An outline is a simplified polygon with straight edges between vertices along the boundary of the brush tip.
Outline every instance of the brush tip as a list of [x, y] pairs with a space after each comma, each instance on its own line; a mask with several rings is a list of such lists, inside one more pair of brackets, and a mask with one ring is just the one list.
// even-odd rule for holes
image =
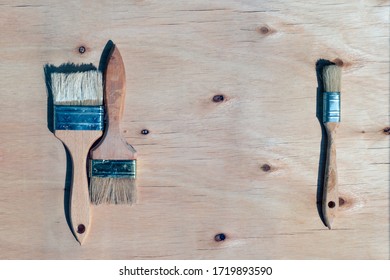
[[88, 71], [71, 73], [51, 73], [51, 88], [53, 95], [53, 103], [56, 105], [70, 105], [93, 106], [99, 106], [103, 105], [103, 84], [102, 73], [97, 70], [92, 70]]
[[341, 84], [341, 67], [340, 67], [336, 65], [328, 65], [323, 68], [323, 72], [322, 79], [323, 77], [324, 88], [325, 92], [340, 92]]
[[96, 205], [103, 204], [120, 204], [131, 205], [135, 203], [137, 199], [136, 178], [122, 178], [98, 177], [92, 176], [90, 182], [90, 196], [92, 204]]

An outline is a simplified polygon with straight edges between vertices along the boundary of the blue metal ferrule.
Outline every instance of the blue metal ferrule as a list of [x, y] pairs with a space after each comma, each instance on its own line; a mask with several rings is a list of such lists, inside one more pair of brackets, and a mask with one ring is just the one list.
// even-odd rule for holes
[[92, 159], [94, 160], [90, 160], [90, 177], [111, 178], [134, 178], [135, 180], [136, 174], [136, 160], [98, 160]]
[[54, 105], [54, 124], [55, 130], [104, 130], [104, 110], [103, 106], [76, 106], [58, 105]]
[[341, 109], [340, 102], [340, 92], [324, 92], [323, 95], [323, 121], [324, 123], [329, 122], [340, 122], [340, 107]]

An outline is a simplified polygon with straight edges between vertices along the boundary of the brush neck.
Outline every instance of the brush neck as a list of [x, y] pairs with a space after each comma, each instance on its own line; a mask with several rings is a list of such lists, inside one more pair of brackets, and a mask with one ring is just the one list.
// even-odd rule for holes
[[108, 116], [105, 125], [105, 130], [104, 135], [107, 136], [119, 137], [121, 134], [121, 127], [120, 120], [122, 120], [118, 117], [112, 117]]
[[338, 122], [328, 122], [324, 124], [328, 135], [329, 136], [327, 137], [332, 139], [332, 142], [336, 136], [336, 131], [339, 126], [340, 123]]
[[126, 140], [122, 137], [115, 137], [107, 133], [102, 139], [98, 146], [91, 150], [90, 155], [90, 159], [111, 160], [131, 160], [136, 159], [136, 152], [134, 148], [126, 142]]

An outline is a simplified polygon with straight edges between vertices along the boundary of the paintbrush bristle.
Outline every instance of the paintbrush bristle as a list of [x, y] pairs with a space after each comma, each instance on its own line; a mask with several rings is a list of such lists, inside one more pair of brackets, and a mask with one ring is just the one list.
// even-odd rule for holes
[[90, 194], [91, 202], [96, 205], [103, 204], [126, 204], [131, 205], [136, 202], [137, 197], [136, 186], [136, 178], [114, 178], [90, 177]]
[[71, 73], [51, 73], [51, 87], [53, 95], [53, 101], [55, 105], [70, 105], [93, 106], [101, 106], [103, 103], [103, 92], [102, 73], [96, 70], [91, 70], [91, 71]]
[[339, 66], [335, 65], [329, 65], [324, 67], [323, 72], [323, 77], [324, 91], [327, 92], [340, 92], [341, 86], [341, 69]]

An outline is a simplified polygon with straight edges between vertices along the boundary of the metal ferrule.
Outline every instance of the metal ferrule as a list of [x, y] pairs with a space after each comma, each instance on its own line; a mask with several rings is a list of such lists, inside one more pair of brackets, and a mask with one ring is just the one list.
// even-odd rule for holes
[[103, 106], [76, 106], [58, 105], [54, 105], [54, 122], [55, 130], [104, 130], [104, 110]]
[[111, 178], [136, 178], [136, 160], [90, 160], [90, 177]]
[[323, 121], [324, 123], [329, 122], [340, 122], [340, 92], [324, 92], [323, 95]]

